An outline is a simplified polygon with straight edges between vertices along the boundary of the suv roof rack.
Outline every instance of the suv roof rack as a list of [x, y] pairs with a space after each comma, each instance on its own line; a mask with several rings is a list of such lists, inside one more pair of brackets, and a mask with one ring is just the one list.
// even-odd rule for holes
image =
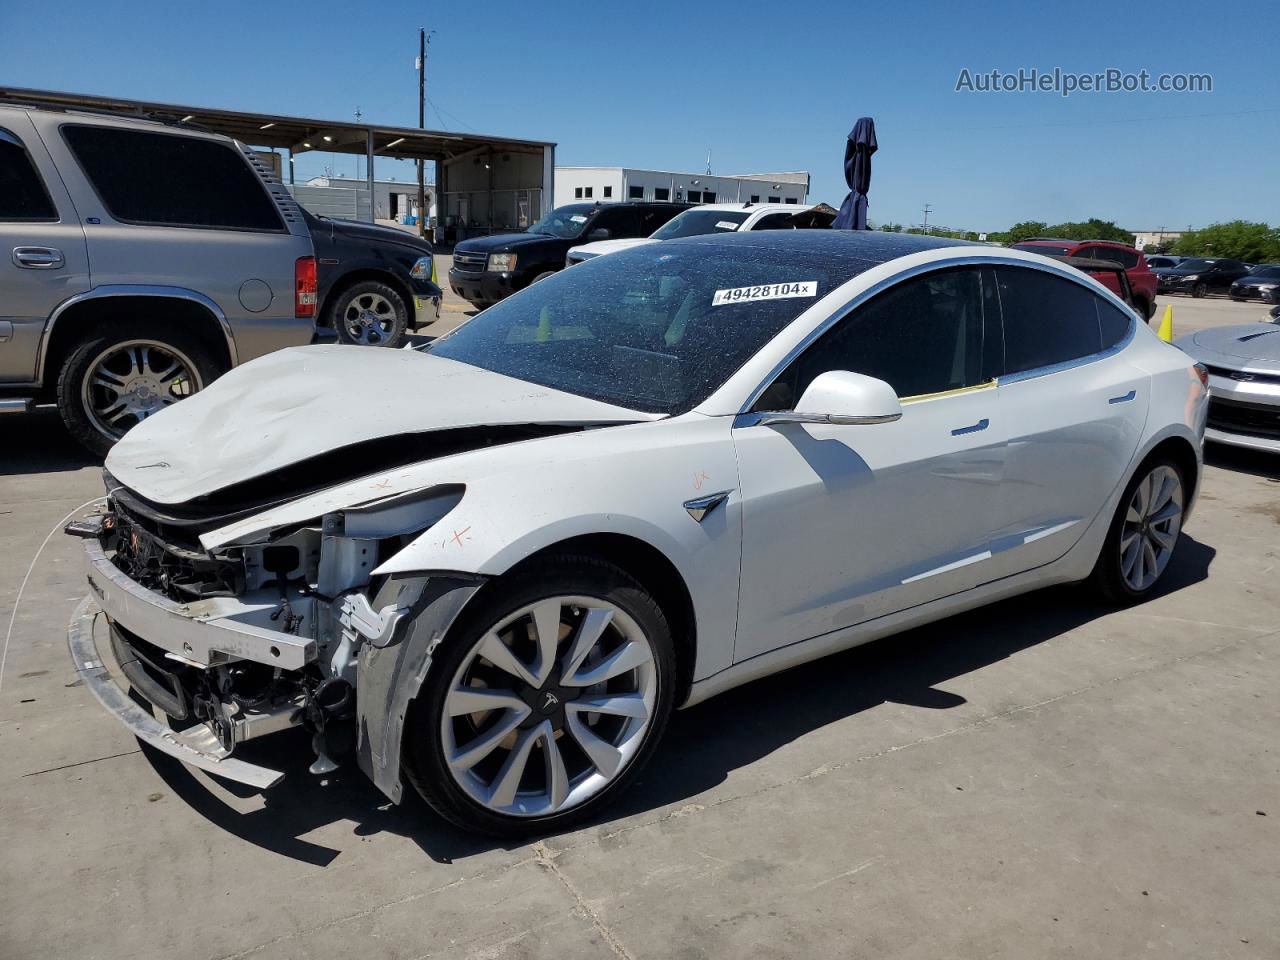
[[0, 93], [0, 104], [24, 109], [71, 114], [80, 114], [143, 121], [205, 133], [216, 134], [216, 132], [202, 125], [185, 121], [155, 112], [134, 111], [82, 105], [35, 103]]

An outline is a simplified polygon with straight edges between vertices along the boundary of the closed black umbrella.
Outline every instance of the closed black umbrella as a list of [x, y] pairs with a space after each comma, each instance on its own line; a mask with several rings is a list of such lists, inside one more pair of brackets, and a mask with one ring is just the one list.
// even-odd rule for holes
[[867, 226], [868, 193], [871, 177], [871, 156], [878, 148], [875, 132], [874, 120], [868, 116], [857, 120], [847, 139], [844, 164], [845, 179], [850, 189], [832, 226], [833, 229], [866, 230]]

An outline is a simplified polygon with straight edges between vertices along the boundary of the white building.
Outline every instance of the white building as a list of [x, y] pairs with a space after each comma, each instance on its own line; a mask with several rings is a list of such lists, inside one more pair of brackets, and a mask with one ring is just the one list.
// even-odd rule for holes
[[[371, 217], [369, 207], [368, 182], [363, 179], [321, 176], [311, 178], [304, 184], [291, 185], [291, 189], [299, 203], [315, 214], [345, 219], [406, 222], [407, 218], [417, 212], [417, 181], [374, 180], [373, 209]], [[428, 216], [435, 216], [435, 186], [429, 182], [425, 187]]]
[[1183, 231], [1173, 230], [1135, 230], [1135, 247], [1140, 250], [1157, 247], [1166, 242], [1176, 241], [1183, 235]]
[[811, 179], [806, 172], [767, 173], [732, 175], [717, 175], [702, 173], [683, 173], [620, 167], [572, 167], [556, 166], [554, 176], [556, 206], [585, 201], [611, 202], [625, 200], [640, 200], [705, 203], [726, 202], [806, 203]]

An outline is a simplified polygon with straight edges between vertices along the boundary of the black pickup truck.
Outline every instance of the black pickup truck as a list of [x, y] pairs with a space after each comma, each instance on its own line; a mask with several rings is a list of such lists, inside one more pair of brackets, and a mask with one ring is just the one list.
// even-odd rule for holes
[[314, 248], [317, 266], [317, 316], [318, 338], [333, 337], [344, 343], [380, 346], [398, 346], [407, 331], [431, 323], [437, 315], [434, 306], [442, 292], [435, 283], [433, 253], [430, 243], [407, 231], [360, 222], [319, 217], [304, 211]]
[[453, 292], [478, 307], [488, 306], [550, 273], [563, 269], [568, 249], [582, 244], [609, 239], [646, 237], [692, 204], [668, 202], [617, 202], [613, 203], [577, 203], [555, 208], [523, 233], [500, 234], [462, 241], [455, 246], [449, 280]]

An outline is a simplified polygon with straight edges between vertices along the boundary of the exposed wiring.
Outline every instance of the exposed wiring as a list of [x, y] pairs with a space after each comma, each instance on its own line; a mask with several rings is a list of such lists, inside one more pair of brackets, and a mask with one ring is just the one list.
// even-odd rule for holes
[[92, 505], [105, 501], [107, 496], [103, 495], [81, 504], [56, 523], [45, 538], [36, 552], [20, 585], [11, 614], [3, 646], [0, 650], [0, 690], [3, 686], [4, 670], [11, 638], [16, 620], [16, 616], [28, 581], [42, 552], [56, 533], [79, 512]]

